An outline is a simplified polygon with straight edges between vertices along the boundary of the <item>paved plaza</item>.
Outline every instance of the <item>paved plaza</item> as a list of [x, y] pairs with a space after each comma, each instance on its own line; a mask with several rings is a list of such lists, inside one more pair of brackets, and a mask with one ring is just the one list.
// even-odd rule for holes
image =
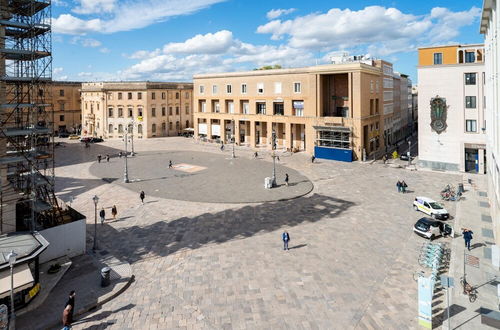
[[[302, 197], [280, 201], [271, 200], [260, 203], [208, 203], [204, 193], [195, 187], [181, 187], [201, 199], [173, 197], [171, 186], [163, 193], [150, 193], [142, 206], [136, 188], [125, 187], [120, 180], [123, 167], [118, 164], [96, 164], [96, 154], [110, 154], [114, 163], [123, 143], [119, 141], [109, 141], [87, 149], [77, 142], [69, 142], [58, 149], [56, 186], [59, 196], [88, 217], [90, 231], [94, 215], [92, 196], [99, 195], [99, 204], [107, 208], [117, 205], [119, 217], [99, 227], [99, 245], [119, 259], [130, 263], [136, 280], [125, 292], [75, 325], [75, 329], [334, 329], [417, 329], [417, 286], [412, 277], [413, 272], [420, 269], [417, 260], [421, 245], [425, 240], [413, 234], [412, 227], [416, 220], [425, 215], [412, 210], [412, 202], [416, 194], [438, 199], [440, 190], [447, 184], [461, 182], [463, 176], [425, 171], [413, 171], [385, 166], [379, 163], [369, 164], [333, 162], [319, 159], [313, 165], [306, 154], [281, 154], [280, 171], [285, 170], [306, 181], [312, 181], [313, 190]], [[225, 165], [233, 177], [247, 178], [244, 172], [238, 173], [238, 164], [244, 169], [256, 162], [261, 163], [262, 175], [257, 172], [250, 177], [261, 177], [251, 193], [257, 195], [260, 186], [262, 195], [266, 194], [262, 178], [268, 175], [272, 158], [263, 152], [258, 160], [252, 160], [253, 150], [238, 148], [236, 152], [240, 163], [230, 160], [230, 151], [221, 152], [215, 145], [198, 143], [184, 137], [136, 141], [137, 160], [131, 161], [131, 177], [146, 178], [137, 166], [151, 166], [148, 155], [156, 154], [162, 159], [160, 169], [147, 178], [162, 178], [168, 170], [168, 155], [183, 155], [179, 162], [210, 168], [205, 161], [189, 160], [190, 155], [212, 155], [220, 169]], [[290, 251], [283, 251], [281, 236], [284, 229], [291, 235]], [[395, 184], [398, 179], [405, 180], [411, 191], [407, 194], [398, 193]], [[182, 180], [193, 176], [165, 177], [165, 185], [176, 179], [174, 187], [182, 185]], [[455, 203], [445, 201], [445, 207], [455, 216]], [[224, 179], [224, 171], [217, 170], [211, 180]], [[102, 177], [118, 179], [105, 181]]]
[[[196, 202], [239, 203], [264, 202], [294, 198], [307, 194], [313, 189], [312, 183], [298, 171], [276, 164], [276, 174], [278, 187], [274, 189], [263, 189], [265, 178], [272, 176], [273, 166], [272, 162], [262, 161], [258, 159], [249, 159], [245, 157], [232, 158], [226, 153], [215, 153], [188, 151], [155, 151], [153, 152], [142, 152], [133, 157], [128, 158], [129, 177], [130, 183], [123, 183], [124, 158], [112, 157], [109, 162], [102, 161], [91, 166], [90, 170], [91, 174], [128, 188], [137, 192], [143, 191], [148, 195], [164, 198]], [[285, 174], [289, 174], [289, 186], [285, 186]], [[170, 160], [173, 165], [169, 168]]]

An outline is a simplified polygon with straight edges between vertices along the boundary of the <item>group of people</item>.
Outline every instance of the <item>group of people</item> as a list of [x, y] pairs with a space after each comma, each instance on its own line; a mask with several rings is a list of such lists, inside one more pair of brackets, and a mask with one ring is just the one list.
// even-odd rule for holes
[[[101, 163], [102, 157], [102, 156], [100, 153], [97, 157], [98, 163]], [[110, 160], [110, 158], [109, 154], [106, 154], [105, 158], [108, 163]], [[121, 158], [121, 155], [120, 156]]]
[[[99, 213], [101, 221], [101, 224], [104, 224], [105, 218], [105, 211], [104, 207], [102, 207], [100, 213]], [[111, 207], [111, 211], [113, 218], [114, 221], [116, 218], [117, 213], [117, 209], [116, 205], [113, 205], [112, 209]]]
[[398, 192], [406, 193], [406, 190], [408, 186], [404, 180], [402, 181], [398, 180], [396, 185], [398, 190]]

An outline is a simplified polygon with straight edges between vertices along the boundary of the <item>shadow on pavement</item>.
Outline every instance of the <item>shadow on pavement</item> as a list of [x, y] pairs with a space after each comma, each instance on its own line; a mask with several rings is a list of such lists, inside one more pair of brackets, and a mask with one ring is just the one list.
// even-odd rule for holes
[[[308, 222], [318, 222], [325, 217], [334, 218], [356, 204], [349, 201], [317, 194], [308, 197], [278, 202], [268, 202], [256, 205], [250, 205], [235, 209], [231, 209], [216, 213], [206, 213], [192, 218], [184, 217], [169, 222], [160, 221], [145, 227], [134, 226], [118, 230], [106, 224], [100, 228], [100, 241], [104, 242], [116, 258], [132, 263], [139, 261], [146, 255], [150, 257], [163, 257], [173, 254], [182, 249], [197, 249], [209, 244], [220, 244], [235, 239], [243, 239], [264, 232], [273, 232], [285, 226], [291, 227]], [[163, 244], [157, 244], [157, 240], [150, 237], [162, 237]]]

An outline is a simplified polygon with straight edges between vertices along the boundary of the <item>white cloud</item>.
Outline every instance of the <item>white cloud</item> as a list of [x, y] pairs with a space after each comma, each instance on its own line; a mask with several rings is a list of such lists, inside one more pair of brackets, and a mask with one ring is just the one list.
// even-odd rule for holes
[[53, 75], [56, 75], [64, 71], [65, 70], [61, 67], [56, 67], [54, 68], [53, 69]]
[[472, 24], [477, 18], [480, 13], [479, 9], [473, 6], [469, 11], [452, 12], [444, 8], [434, 8], [429, 15], [418, 16], [406, 14], [395, 8], [387, 8], [379, 6], [370, 6], [357, 11], [334, 8], [325, 13], [315, 13], [285, 21], [273, 20], [257, 28], [257, 33], [271, 34], [271, 39], [276, 40], [288, 38], [288, 43], [291, 47], [326, 50], [331, 49], [341, 49], [363, 45], [376, 45], [390, 49], [389, 45], [395, 42], [399, 45], [398, 50], [411, 48], [412, 44], [421, 40], [435, 42], [443, 42], [454, 36], [458, 35], [461, 27]]
[[225, 30], [214, 33], [208, 33], [204, 35], [199, 34], [192, 38], [180, 43], [170, 43], [164, 46], [163, 51], [166, 53], [171, 53], [198, 54], [196, 53], [205, 54], [218, 54], [226, 52], [234, 43], [232, 32]]
[[94, 74], [91, 72], [79, 72], [77, 75], [80, 77], [90, 77]]
[[141, 0], [120, 2], [109, 0], [79, 0], [80, 5], [72, 10], [79, 14], [101, 14], [98, 18], [86, 20], [76, 17], [70, 14], [63, 14], [56, 18], [53, 18], [53, 31], [57, 33], [72, 34], [101, 33], [111, 33], [142, 28], [165, 20], [171, 17], [191, 14], [214, 4], [225, 1], [224, 0]]
[[115, 8], [117, 0], [76, 0], [80, 5], [73, 9], [72, 11], [79, 14], [90, 14], [104, 12], [112, 12]]
[[52, 0], [52, 4], [53, 4], [60, 7], [67, 7], [68, 5], [68, 3], [64, 1], [60, 0]]
[[105, 47], [103, 47], [99, 49], [99, 52], [104, 53], [106, 54], [111, 52], [111, 50]]
[[267, 11], [266, 17], [269, 19], [275, 19], [281, 16], [287, 15], [296, 11], [296, 8], [290, 8], [288, 9], [273, 9], [268, 12]]

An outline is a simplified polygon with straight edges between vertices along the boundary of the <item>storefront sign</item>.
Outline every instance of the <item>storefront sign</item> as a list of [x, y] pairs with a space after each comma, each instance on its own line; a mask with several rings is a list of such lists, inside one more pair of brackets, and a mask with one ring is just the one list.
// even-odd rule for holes
[[40, 283], [37, 283], [28, 293], [28, 298], [30, 299], [34, 297], [39, 292], [40, 288]]

